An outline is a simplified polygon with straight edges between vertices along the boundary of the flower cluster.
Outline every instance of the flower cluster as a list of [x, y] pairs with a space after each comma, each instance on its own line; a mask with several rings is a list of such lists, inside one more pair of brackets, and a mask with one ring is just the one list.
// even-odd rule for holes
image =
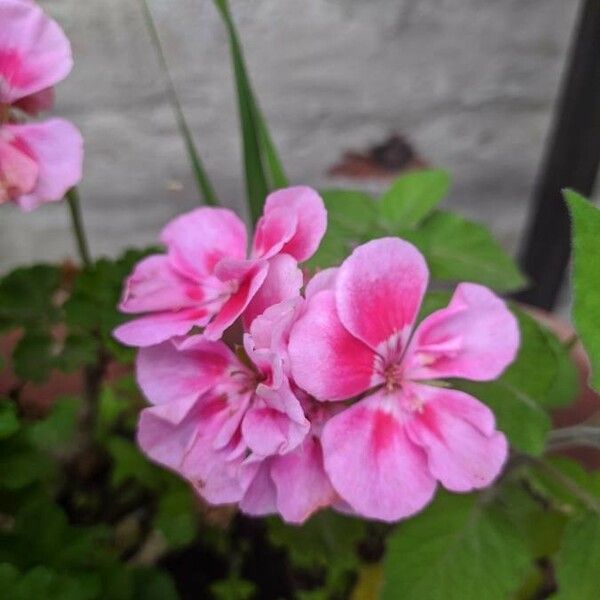
[[516, 321], [503, 301], [482, 285], [459, 284], [448, 306], [416, 322], [428, 282], [428, 270], [422, 255], [409, 243], [397, 238], [376, 239], [360, 246], [337, 268], [320, 271], [306, 283], [298, 264], [314, 254], [326, 229], [326, 212], [320, 196], [308, 187], [292, 187], [272, 193], [267, 200], [247, 259], [245, 225], [227, 209], [201, 208], [174, 219], [160, 235], [167, 253], [150, 256], [139, 263], [127, 280], [120, 309], [140, 315], [114, 331], [118, 340], [138, 348], [137, 379], [151, 406], [141, 412], [137, 442], [151, 459], [183, 475], [210, 504], [237, 503], [248, 515], [280, 514], [288, 522], [301, 523], [319, 508], [327, 507], [370, 518], [393, 521], [415, 514], [431, 500], [438, 483], [451, 491], [464, 492], [488, 486], [500, 472], [507, 455], [507, 443], [490, 410], [472, 396], [449, 387], [447, 377], [482, 381], [496, 378], [514, 358], [520, 342]]
[[79, 131], [65, 119], [54, 118], [39, 122], [26, 122], [24, 117], [33, 116], [52, 107], [54, 99], [53, 86], [66, 77], [72, 68], [72, 61], [70, 44], [58, 24], [46, 16], [36, 4], [27, 0], [0, 0], [0, 204], [14, 201], [23, 211], [30, 211], [43, 203], [61, 200], [68, 189], [77, 184], [81, 178], [83, 154], [83, 143]]

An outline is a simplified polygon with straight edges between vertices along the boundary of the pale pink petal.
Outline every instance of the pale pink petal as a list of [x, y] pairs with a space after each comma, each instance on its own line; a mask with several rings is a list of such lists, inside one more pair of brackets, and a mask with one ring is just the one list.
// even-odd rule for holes
[[124, 313], [136, 313], [167, 310], [176, 310], [200, 304], [203, 299], [202, 289], [195, 282], [181, 275], [172, 268], [167, 257], [163, 255], [152, 255], [138, 262], [133, 271], [126, 281], [122, 299], [118, 308]]
[[254, 408], [247, 412], [242, 423], [242, 433], [247, 446], [254, 452], [262, 456], [269, 456], [275, 454], [284, 454], [296, 447], [302, 442], [308, 432], [310, 426], [308, 422], [300, 424], [292, 420], [285, 413], [270, 407]]
[[508, 454], [508, 445], [504, 435], [492, 429], [493, 419], [491, 412], [478, 401], [465, 393], [454, 390], [418, 385], [415, 390], [424, 402], [422, 410], [414, 414], [405, 426], [411, 440], [423, 448], [427, 455], [429, 472], [445, 487], [451, 491], [464, 492], [485, 487], [491, 484], [501, 471]]
[[223, 282], [230, 282], [236, 286], [235, 290], [229, 297], [211, 322], [207, 326], [204, 333], [210, 339], [219, 339], [225, 330], [230, 326], [240, 317], [263, 284], [267, 276], [269, 267], [267, 261], [249, 261], [226, 258], [219, 262], [215, 270], [215, 275]]
[[193, 407], [195, 400], [185, 399], [157, 407], [152, 407], [142, 410], [138, 423], [137, 438], [138, 444], [144, 453], [154, 461], [184, 475], [183, 466], [186, 455], [196, 439], [198, 426], [197, 420], [186, 418]]
[[337, 495], [332, 486], [324, 470], [322, 450], [318, 439], [313, 436], [307, 436], [303, 444], [290, 453], [272, 459], [271, 476], [277, 491], [277, 509], [286, 522], [301, 524], [315, 512], [320, 509], [328, 506], [337, 499]]
[[39, 175], [39, 167], [26, 145], [6, 127], [0, 126], [0, 204], [10, 201], [14, 201], [33, 190]]
[[503, 301], [487, 288], [475, 284], [463, 283], [458, 286], [448, 307], [434, 312], [419, 325], [411, 341], [405, 364], [406, 377], [413, 379], [430, 379], [448, 377], [460, 377], [479, 381], [496, 379], [515, 358], [519, 347], [519, 330], [516, 320]]
[[240, 509], [245, 513], [254, 516], [263, 516], [277, 512], [276, 499], [276, 490], [270, 472], [270, 460], [265, 460], [260, 464], [252, 481], [240, 503]]
[[271, 258], [281, 251], [283, 247], [294, 235], [297, 229], [298, 221], [297, 215], [292, 211], [281, 208], [277, 208], [265, 214], [257, 221], [256, 230], [253, 242], [252, 257], [266, 259]]
[[437, 483], [429, 471], [425, 452], [408, 438], [400, 417], [395, 415], [391, 408], [397, 401], [393, 395], [387, 396], [382, 392], [361, 401], [334, 417], [325, 425], [322, 437], [325, 468], [335, 489], [341, 497], [363, 516], [391, 522], [412, 515], [420, 510], [432, 499]]
[[57, 23], [45, 15], [35, 3], [24, 2], [20, 0], [1, 0], [0, 5], [0, 104], [9, 104], [54, 85], [66, 77], [72, 67], [71, 47], [68, 40]]
[[229, 257], [240, 260], [245, 258], [247, 241], [246, 236], [246, 230], [244, 224], [234, 212], [228, 209], [203, 207], [179, 216], [174, 219], [162, 230], [160, 239], [168, 248], [169, 257], [174, 267], [184, 274], [194, 279], [212, 274], [218, 262], [225, 257]]
[[376, 355], [370, 348], [350, 334], [343, 326], [338, 317], [333, 292], [325, 291], [316, 295], [308, 302], [305, 312], [294, 325], [290, 334], [289, 353], [293, 378], [298, 385], [319, 400], [343, 400], [362, 393], [383, 380], [374, 372]]
[[221, 342], [212, 342], [200, 335], [196, 335], [181, 341], [167, 341], [157, 345], [141, 349], [138, 354], [136, 363], [137, 381], [148, 400], [154, 404], [163, 404], [185, 399], [196, 399], [223, 379], [233, 366], [241, 370], [246, 370], [226, 345]]
[[303, 186], [297, 186], [278, 190], [270, 194], [266, 200], [264, 210], [265, 219], [272, 213], [283, 211], [295, 216], [297, 221], [296, 229], [293, 236], [282, 245], [281, 252], [289, 254], [299, 262], [305, 261], [315, 253], [325, 233], [327, 226], [327, 213], [322, 199], [314, 189]]
[[55, 97], [54, 88], [50, 87], [29, 96], [23, 98], [14, 103], [15, 107], [31, 115], [35, 116], [42, 112], [49, 110], [54, 104]]
[[305, 294], [306, 299], [308, 300], [313, 296], [322, 291], [335, 289], [335, 284], [339, 268], [335, 267], [322, 270], [315, 274], [306, 285]]
[[[199, 480], [193, 481], [196, 490], [206, 502], [217, 505], [235, 503], [242, 500], [246, 492], [249, 485], [245, 480], [247, 478], [243, 474], [244, 466], [241, 460], [236, 461], [219, 463], [213, 463], [211, 468], [205, 480]], [[253, 470], [257, 470], [260, 465], [252, 466]]]
[[159, 312], [128, 321], [113, 330], [113, 336], [123, 344], [135, 347], [145, 347], [155, 345], [175, 337], [185, 335], [195, 327], [203, 327], [208, 321], [211, 315], [204, 309], [197, 309], [193, 308], [179, 311]]
[[409, 243], [398, 238], [380, 238], [366, 243], [356, 248], [339, 269], [336, 285], [336, 302], [340, 320], [349, 332], [375, 350], [383, 351], [390, 345], [397, 345], [402, 350], [418, 313], [428, 280], [428, 270], [424, 259], [417, 249]]
[[303, 283], [303, 277], [295, 259], [286, 254], [279, 254], [268, 261], [268, 271], [266, 277], [244, 312], [242, 318], [245, 329], [248, 329], [256, 317], [262, 314], [268, 308], [285, 300], [298, 297]]
[[83, 140], [78, 130], [70, 123], [62, 119], [52, 119], [39, 123], [12, 125], [5, 125], [26, 147], [31, 158], [38, 164], [38, 174], [35, 185], [32, 190], [16, 199], [17, 204], [25, 211], [31, 211], [41, 204], [62, 200], [68, 190], [79, 183], [82, 177], [83, 153]]

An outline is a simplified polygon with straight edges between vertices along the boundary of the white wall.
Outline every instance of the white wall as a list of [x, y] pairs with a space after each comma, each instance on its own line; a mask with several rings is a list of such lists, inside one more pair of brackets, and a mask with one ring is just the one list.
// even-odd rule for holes
[[[447, 205], [490, 223], [509, 249], [514, 250], [520, 237], [532, 183], [544, 142], [578, 4], [577, 0], [231, 0], [256, 88], [292, 181], [317, 185], [326, 183], [324, 172], [346, 149], [366, 147], [398, 129], [409, 136], [425, 157], [455, 173], [455, 187]], [[81, 189], [84, 213], [94, 252], [113, 254], [124, 246], [152, 243], [159, 228], [171, 216], [196, 205], [195, 190], [152, 47], [144, 25], [138, 0], [42, 0], [42, 5], [61, 22], [72, 40], [76, 61], [74, 73], [58, 90], [57, 111], [78, 123], [87, 141], [85, 179]], [[224, 203], [239, 208], [243, 201], [237, 122], [226, 37], [211, 0], [150, 0], [178, 89], [203, 157]], [[57, 204], [24, 216], [11, 206], [0, 208], [0, 271], [20, 262], [60, 258], [74, 252], [63, 207]], [[183, 183], [183, 191], [168, 191], [173, 181]]]

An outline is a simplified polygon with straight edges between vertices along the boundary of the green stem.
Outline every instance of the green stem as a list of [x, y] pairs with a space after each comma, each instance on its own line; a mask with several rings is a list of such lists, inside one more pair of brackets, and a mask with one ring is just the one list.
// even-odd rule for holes
[[71, 215], [72, 226], [77, 245], [79, 255], [80, 259], [84, 266], [89, 267], [92, 263], [81, 214], [79, 196], [77, 188], [73, 187], [67, 192], [66, 196]]
[[208, 177], [193, 138], [173, 81], [159, 35], [147, 0], [140, 0], [143, 14], [166, 84], [169, 100], [173, 108], [178, 127], [183, 139], [199, 191], [205, 203], [214, 206], [219, 204], [215, 191]]
[[528, 459], [533, 465], [553, 479], [573, 496], [579, 500], [588, 510], [598, 513], [600, 513], [600, 501], [594, 496], [581, 487], [572, 479], [553, 466], [542, 459], [529, 455]]

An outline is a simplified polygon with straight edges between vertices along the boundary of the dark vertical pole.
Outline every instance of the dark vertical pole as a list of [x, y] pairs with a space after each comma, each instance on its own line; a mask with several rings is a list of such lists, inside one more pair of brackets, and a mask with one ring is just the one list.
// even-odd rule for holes
[[532, 212], [520, 260], [523, 269], [531, 279], [533, 286], [517, 296], [519, 300], [550, 310], [554, 305], [562, 283], [570, 252], [570, 228], [568, 214], [561, 192], [563, 188], [570, 187], [587, 196], [591, 194], [600, 163], [600, 0], [583, 0], [578, 23], [574, 32], [569, 62], [564, 78], [552, 132], [534, 190]]

